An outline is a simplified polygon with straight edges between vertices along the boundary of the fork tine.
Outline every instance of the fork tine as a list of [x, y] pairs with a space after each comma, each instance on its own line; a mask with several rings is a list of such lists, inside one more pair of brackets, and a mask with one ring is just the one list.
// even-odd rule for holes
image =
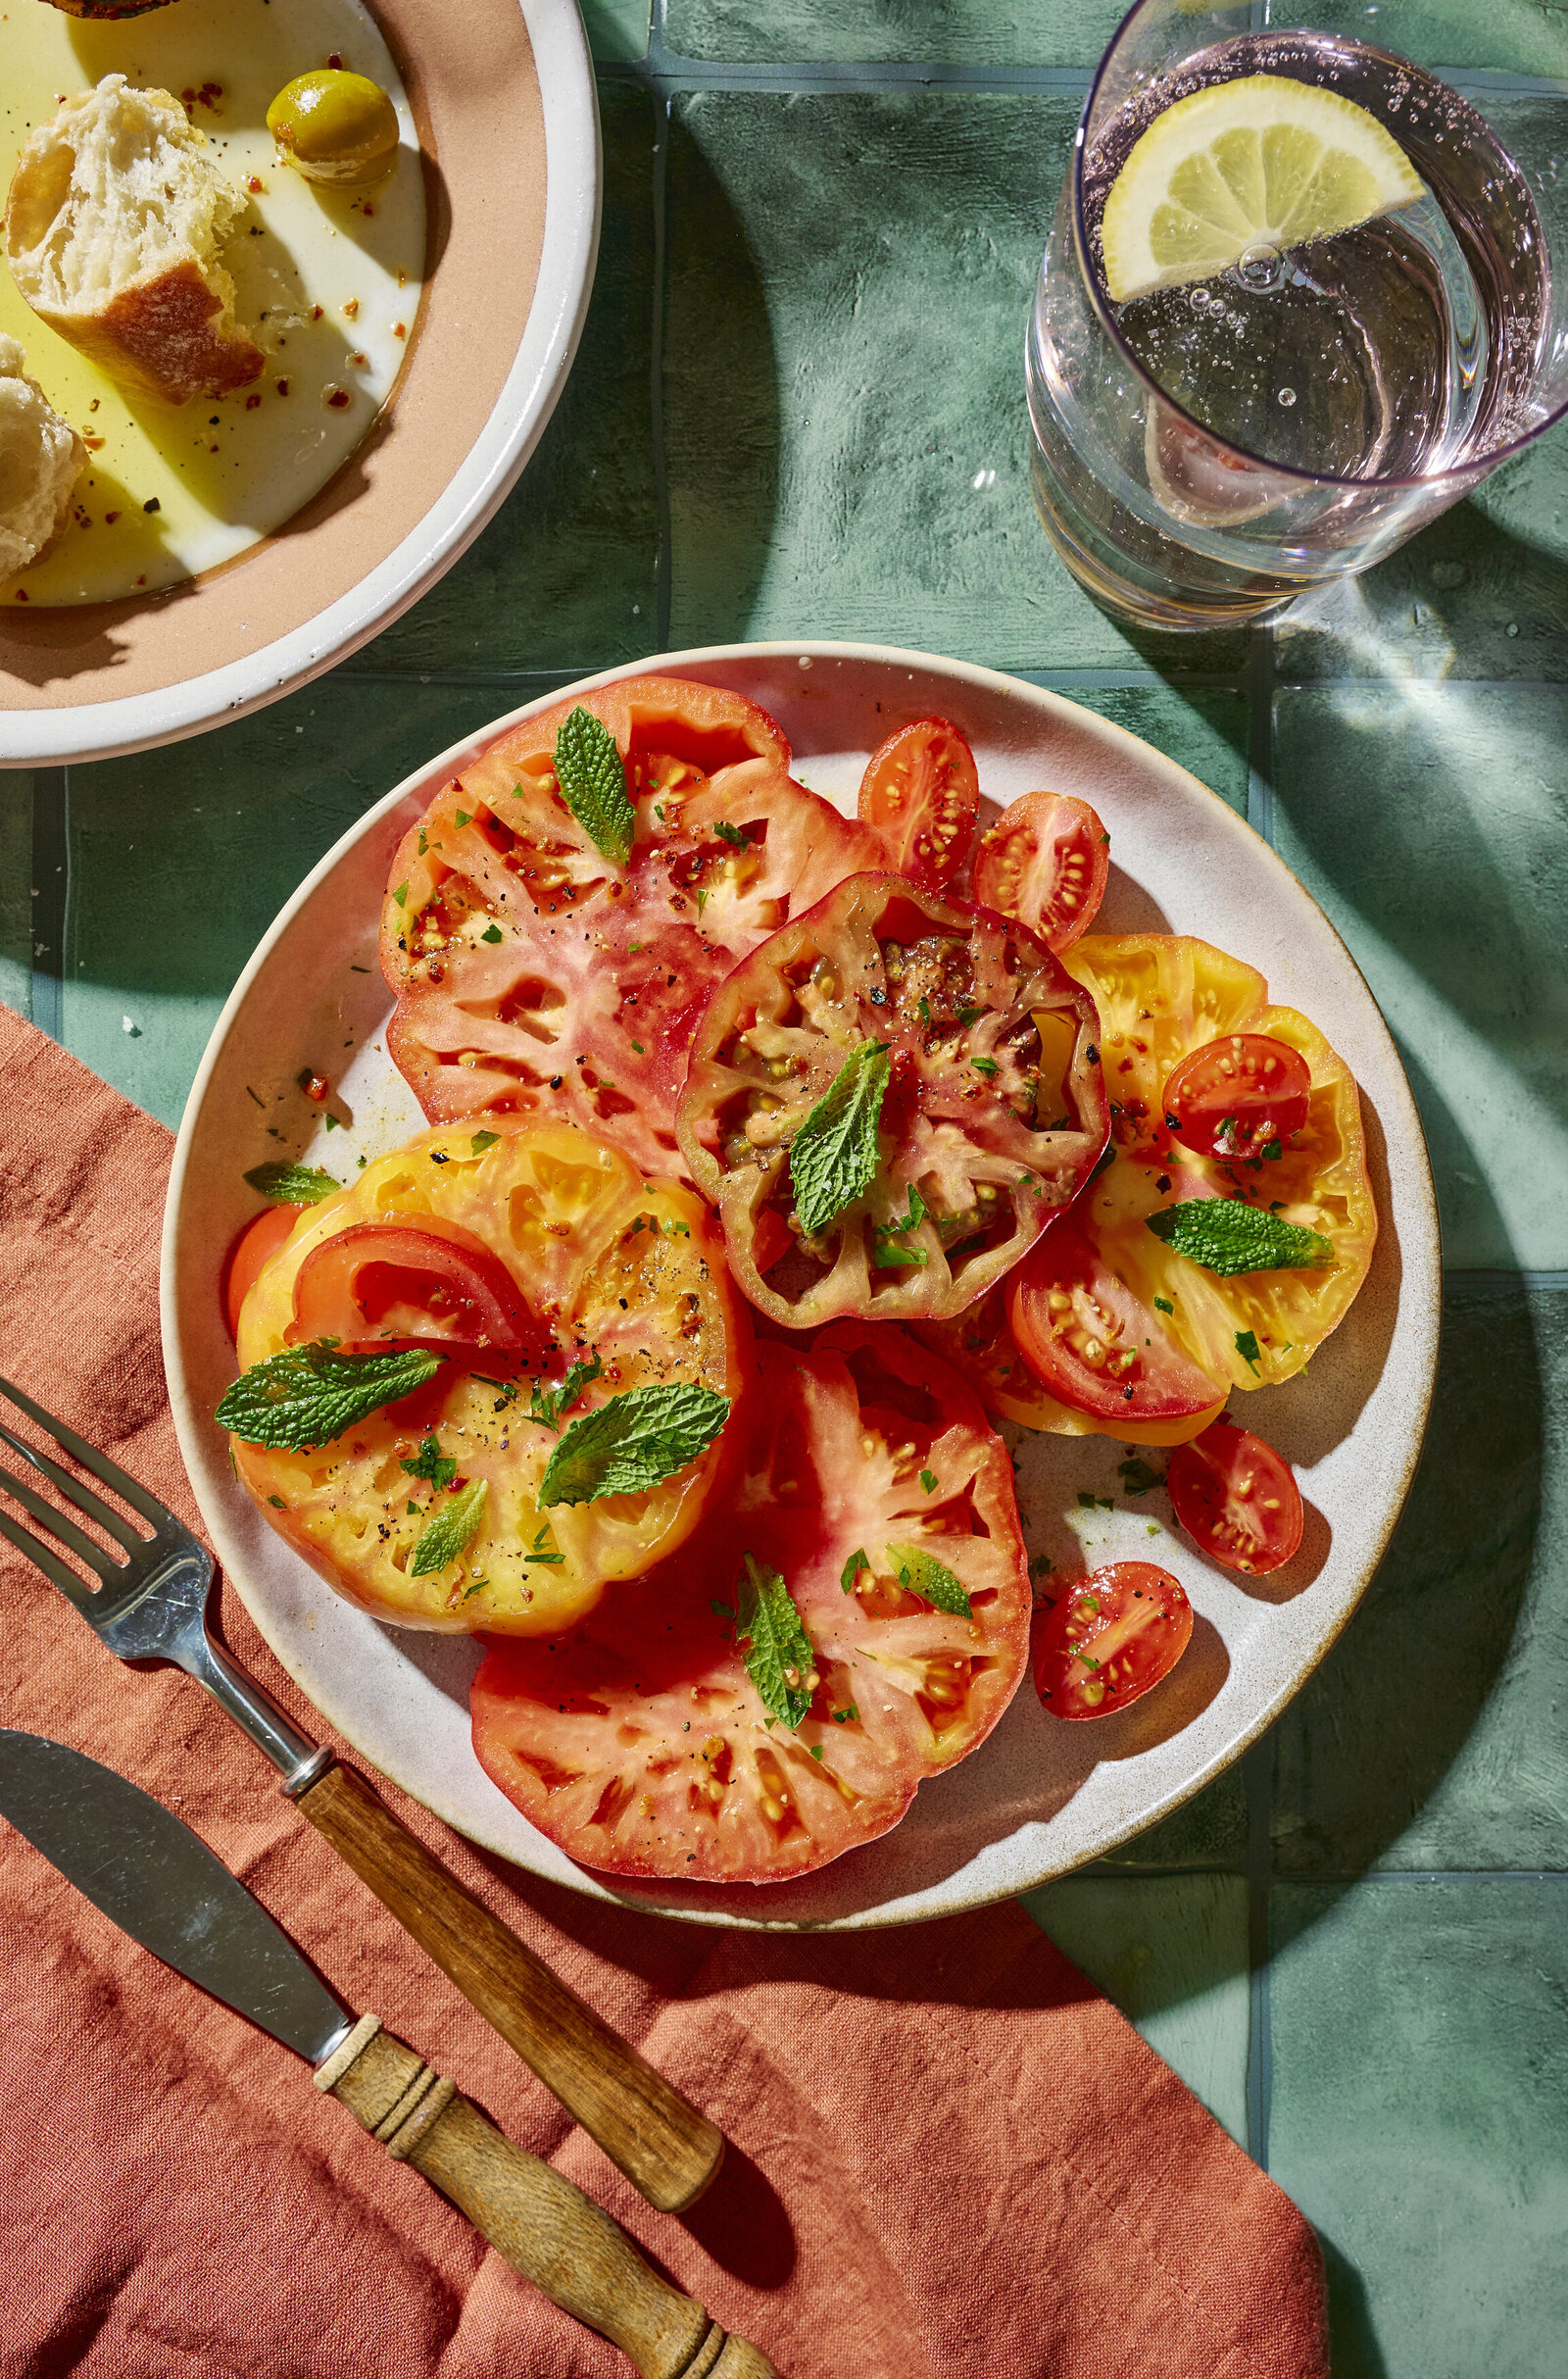
[[85, 1615], [90, 1615], [95, 1597], [79, 1576], [26, 1530], [0, 1509], [0, 1534], [11, 1543], [67, 1596], [75, 1608]]
[[129, 1553], [145, 1550], [151, 1540], [137, 1530], [125, 1516], [106, 1504], [66, 1470], [0, 1422], [0, 1441], [26, 1460], [30, 1465], [52, 1480], [77, 1511], [94, 1519]]
[[0, 1465], [0, 1489], [16, 1500], [32, 1518], [39, 1521], [63, 1544], [77, 1555], [105, 1583], [122, 1577], [126, 1564], [116, 1560], [56, 1508], [8, 1470]]
[[171, 1512], [132, 1477], [1, 1376], [0, 1393], [22, 1410], [84, 1466], [154, 1524], [181, 1525]]

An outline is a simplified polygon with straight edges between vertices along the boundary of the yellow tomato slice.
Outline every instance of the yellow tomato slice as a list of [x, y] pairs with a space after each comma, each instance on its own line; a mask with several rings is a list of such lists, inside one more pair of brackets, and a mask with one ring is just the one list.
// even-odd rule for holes
[[[417, 1395], [379, 1410], [322, 1448], [291, 1453], [232, 1440], [236, 1469], [266, 1517], [340, 1593], [377, 1616], [408, 1626], [507, 1635], [551, 1634], [584, 1615], [609, 1582], [637, 1576], [685, 1541], [729, 1466], [736, 1432], [727, 1427], [694, 1463], [645, 1492], [542, 1508], [537, 1493], [558, 1432], [528, 1416], [531, 1381], [500, 1386], [453, 1361]], [[499, 1117], [482, 1133], [470, 1123], [425, 1134], [368, 1166], [349, 1187], [308, 1210], [244, 1300], [237, 1341], [242, 1367], [280, 1353], [293, 1318], [295, 1277], [309, 1253], [353, 1223], [444, 1221], [471, 1232], [497, 1255], [563, 1353], [604, 1365], [566, 1416], [567, 1421], [633, 1388], [693, 1382], [734, 1400], [750, 1372], [751, 1323], [724, 1268], [722, 1236], [699, 1198], [671, 1182], [648, 1182], [627, 1157], [569, 1124]], [[481, 1525], [464, 1551], [440, 1569], [416, 1577], [412, 1560], [422, 1530], [462, 1483], [487, 1485]], [[455, 1483], [437, 1488], [402, 1468], [429, 1436], [458, 1467]]]
[[[1298, 1371], [1347, 1313], [1368, 1269], [1377, 1231], [1357, 1092], [1348, 1068], [1305, 1016], [1268, 1003], [1266, 981], [1256, 970], [1195, 937], [1145, 935], [1085, 937], [1062, 955], [1062, 963], [1095, 999], [1102, 1024], [1101, 1050], [1117, 1157], [1080, 1202], [1078, 1220], [1113, 1272], [1152, 1308], [1160, 1300], [1169, 1326], [1221, 1392], [1282, 1382]], [[1308, 1065], [1311, 1088], [1306, 1121], [1275, 1158], [1232, 1162], [1199, 1156], [1175, 1143], [1164, 1121], [1163, 1087], [1175, 1064], [1202, 1045], [1232, 1033], [1265, 1034], [1297, 1050]], [[1332, 1266], [1278, 1268], [1221, 1277], [1175, 1252], [1147, 1227], [1149, 1215], [1189, 1199], [1214, 1195], [1244, 1199], [1325, 1235], [1334, 1247]]]

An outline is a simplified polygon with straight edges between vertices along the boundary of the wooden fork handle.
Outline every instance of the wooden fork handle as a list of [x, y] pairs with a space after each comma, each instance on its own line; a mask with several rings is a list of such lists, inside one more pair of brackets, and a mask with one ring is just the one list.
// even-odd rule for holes
[[778, 2379], [772, 2364], [746, 2341], [726, 2336], [699, 2305], [662, 2279], [606, 2211], [553, 2168], [517, 2146], [368, 2013], [315, 2073], [316, 2086], [336, 2096], [396, 2159], [406, 2159], [466, 2215], [510, 2263], [565, 2310], [623, 2350], [644, 2379]]
[[335, 1762], [297, 1799], [303, 1813], [602, 2148], [650, 2204], [662, 2211], [680, 2211], [692, 2205], [711, 2182], [723, 2157], [724, 2136], [570, 1990], [423, 1847], [355, 1772]]

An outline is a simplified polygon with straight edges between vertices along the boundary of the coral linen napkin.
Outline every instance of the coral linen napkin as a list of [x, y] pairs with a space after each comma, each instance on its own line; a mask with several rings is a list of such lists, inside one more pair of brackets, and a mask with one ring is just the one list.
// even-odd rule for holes
[[[601, 2199], [680, 2285], [799, 2379], [1327, 2379], [1321, 2264], [1311, 2230], [1118, 2014], [1068, 1966], [1017, 1906], [868, 1936], [753, 1937], [621, 1913], [487, 1859], [388, 1787], [387, 1798], [449, 1865], [726, 2130], [732, 2149], [715, 2190], [684, 2221], [655, 2215], [285, 1802], [257, 1754], [180, 1672], [123, 1669], [21, 1560], [0, 1545], [3, 1722], [55, 1736], [117, 1767], [174, 1808], [249, 1885], [348, 2001], [377, 2011], [512, 2132]], [[0, 1908], [4, 1953], [0, 2373], [137, 2379], [620, 2379], [630, 2365], [527, 2287], [413, 2171], [381, 2156], [284, 2051], [140, 1953], [0, 1821]], [[0, 1009], [0, 1366], [199, 1525], [176, 1451], [159, 1356], [156, 1266], [171, 1135], [19, 1018]], [[322, 1731], [225, 1586], [218, 1606], [226, 1641], [309, 1729]]]

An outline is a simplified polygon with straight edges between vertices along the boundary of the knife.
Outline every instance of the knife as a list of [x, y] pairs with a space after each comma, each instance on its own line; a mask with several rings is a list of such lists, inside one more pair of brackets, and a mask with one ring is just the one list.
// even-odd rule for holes
[[369, 2012], [357, 2017], [318, 1978], [291, 1941], [199, 1837], [142, 1789], [72, 1748], [18, 1730], [0, 1729], [0, 1813], [110, 1920], [161, 1959], [312, 2064], [315, 2087], [337, 2098], [396, 2160], [406, 2160], [472, 2221], [506, 2259], [558, 2305], [623, 2350], [644, 2379], [778, 2379], [759, 2350], [711, 2322], [704, 2308], [660, 2278], [609, 2213], [549, 2165], [518, 2147]]

